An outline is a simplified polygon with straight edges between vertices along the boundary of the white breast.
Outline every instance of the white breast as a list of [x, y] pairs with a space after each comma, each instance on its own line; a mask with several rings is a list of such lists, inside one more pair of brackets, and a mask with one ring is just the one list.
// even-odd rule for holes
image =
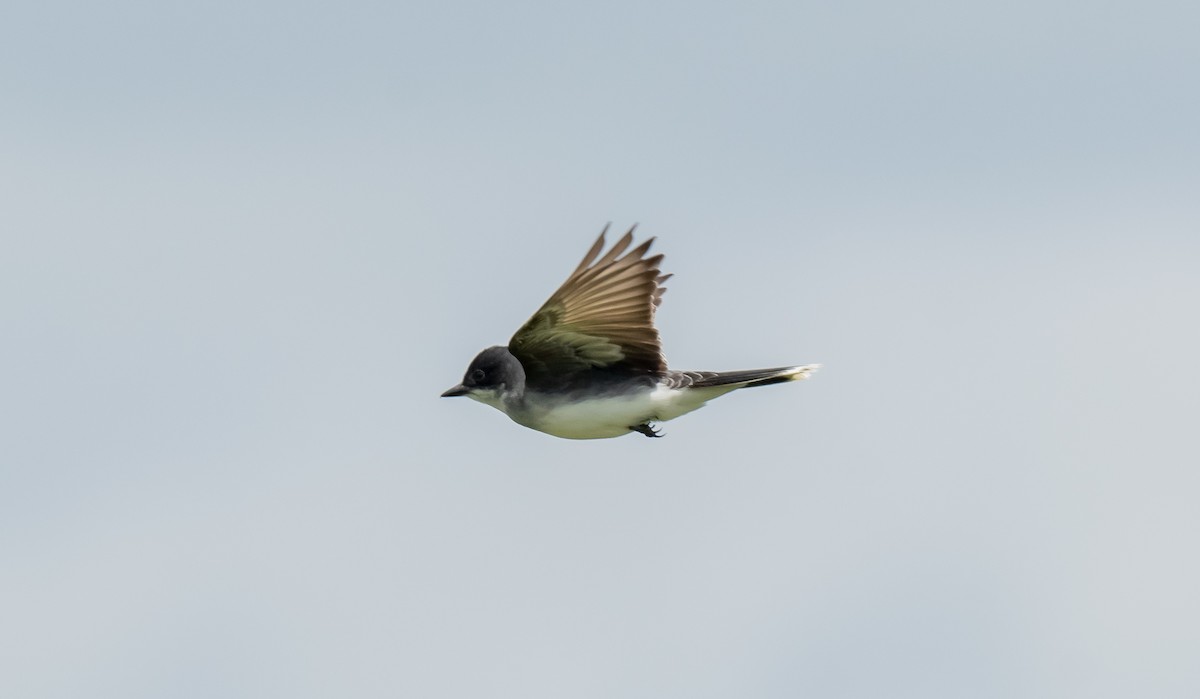
[[584, 401], [558, 403], [541, 409], [533, 408], [522, 414], [510, 415], [514, 421], [536, 430], [567, 439], [591, 439], [615, 437], [628, 433], [632, 427], [651, 421], [660, 422], [669, 420], [699, 408], [708, 400], [729, 391], [734, 387], [675, 390], [660, 385], [653, 389], [627, 396], [598, 398]]

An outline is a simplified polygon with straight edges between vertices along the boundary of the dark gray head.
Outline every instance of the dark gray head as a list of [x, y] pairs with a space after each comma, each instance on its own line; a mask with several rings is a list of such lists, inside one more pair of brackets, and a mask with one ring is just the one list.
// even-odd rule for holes
[[441, 397], [447, 397], [467, 395], [487, 403], [497, 399], [503, 393], [518, 395], [524, 392], [526, 375], [523, 367], [505, 346], [496, 346], [484, 350], [472, 361], [465, 374], [462, 383], [444, 392]]

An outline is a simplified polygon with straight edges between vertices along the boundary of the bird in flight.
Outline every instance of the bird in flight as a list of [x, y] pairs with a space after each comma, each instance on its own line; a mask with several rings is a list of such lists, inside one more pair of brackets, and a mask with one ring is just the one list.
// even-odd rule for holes
[[671, 275], [660, 274], [661, 254], [647, 257], [653, 237], [626, 252], [633, 242], [633, 227], [604, 254], [606, 226], [583, 260], [544, 305], [513, 336], [507, 345], [485, 349], [471, 362], [461, 383], [444, 392], [442, 397], [467, 396], [498, 409], [519, 424], [560, 438], [580, 439], [612, 438], [635, 432], [650, 437], [662, 436], [655, 425], [701, 408], [707, 401], [735, 390], [805, 379], [820, 366], [815, 364], [764, 369], [721, 372], [668, 370], [653, 317], [666, 289], [663, 284]]

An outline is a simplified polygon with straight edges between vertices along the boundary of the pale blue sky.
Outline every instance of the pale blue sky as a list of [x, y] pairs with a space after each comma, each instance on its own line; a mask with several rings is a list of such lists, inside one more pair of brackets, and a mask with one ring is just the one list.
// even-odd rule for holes
[[[1192, 3], [1153, 2], [520, 4], [27, 2], [0, 11], [0, 327], [0, 695], [16, 697], [1129, 697], [1195, 697], [1200, 690], [1198, 507], [1200, 164], [1199, 12]], [[728, 370], [818, 361], [826, 366], [811, 382], [737, 393], [665, 426], [667, 438], [568, 442], [520, 428], [484, 405], [439, 399], [481, 347], [504, 342], [570, 271], [606, 221], [656, 236], [673, 278], [658, 320], [672, 367]]]

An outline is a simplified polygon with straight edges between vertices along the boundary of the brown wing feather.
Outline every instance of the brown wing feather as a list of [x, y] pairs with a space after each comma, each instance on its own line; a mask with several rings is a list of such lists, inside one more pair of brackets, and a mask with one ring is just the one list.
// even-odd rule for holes
[[631, 250], [634, 227], [602, 255], [607, 227], [566, 281], [512, 338], [509, 348], [525, 367], [530, 384], [553, 381], [555, 376], [590, 369], [602, 369], [635, 374], [657, 374], [666, 370], [659, 337], [653, 323], [653, 316], [665, 290], [662, 284], [669, 276], [659, 272], [662, 254], [646, 257], [654, 238], [647, 240]]

